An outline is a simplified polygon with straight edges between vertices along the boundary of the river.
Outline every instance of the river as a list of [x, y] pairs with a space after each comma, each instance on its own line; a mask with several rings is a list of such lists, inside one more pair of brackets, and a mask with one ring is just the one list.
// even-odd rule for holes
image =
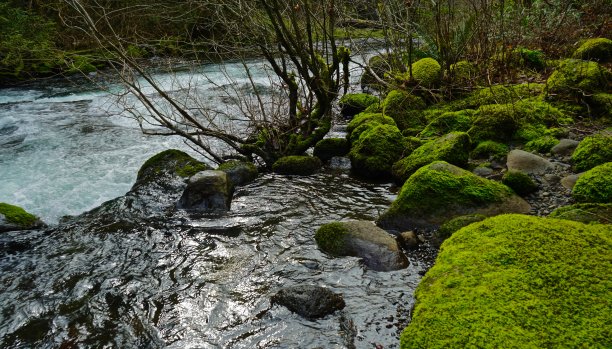
[[[374, 220], [394, 199], [390, 183], [366, 183], [352, 177], [347, 169], [329, 168], [314, 176], [294, 177], [266, 174], [236, 191], [230, 212], [220, 216], [192, 217], [177, 215], [143, 224], [126, 231], [90, 233], [81, 229], [16, 232], [0, 234], [0, 348], [350, 348], [399, 347], [399, 333], [406, 324], [413, 301], [413, 291], [431, 261], [426, 250], [408, 256], [412, 264], [406, 269], [392, 272], [369, 271], [356, 257], [332, 258], [319, 251], [312, 237], [319, 226], [332, 220], [351, 219]], [[78, 79], [72, 82], [52, 81], [0, 91], [0, 201], [20, 205], [54, 226], [64, 215], [78, 215], [130, 190], [140, 166], [151, 155], [169, 148], [178, 148], [196, 155], [176, 137], [145, 137], [131, 120], [112, 114], [112, 98], [97, 86]], [[344, 295], [346, 309], [316, 321], [307, 320], [269, 301], [280, 287], [302, 284], [322, 285]]]

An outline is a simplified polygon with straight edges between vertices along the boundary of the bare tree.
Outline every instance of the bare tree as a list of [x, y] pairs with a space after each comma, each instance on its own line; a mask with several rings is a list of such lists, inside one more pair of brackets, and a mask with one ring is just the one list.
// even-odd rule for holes
[[[349, 52], [346, 48], [337, 46], [334, 36], [339, 7], [334, 0], [315, 1], [311, 0], [269, 0], [247, 1], [242, 0], [192, 1], [193, 6], [207, 7], [208, 17], [198, 19], [203, 25], [207, 22], [222, 23], [226, 31], [224, 37], [232, 36], [230, 41], [209, 36], [206, 43], [207, 52], [192, 51], [198, 62], [213, 55], [237, 58], [243, 70], [241, 85], [229, 74], [221, 74], [221, 81], [217, 81], [205, 72], [200, 71], [169, 82], [155, 75], [129, 52], [130, 43], [115, 31], [110, 17], [119, 10], [93, 0], [65, 0], [77, 16], [65, 17], [66, 23], [83, 31], [97, 42], [99, 47], [107, 51], [110, 65], [117, 73], [126, 89], [116, 95], [126, 114], [137, 120], [144, 132], [148, 134], [181, 136], [203, 155], [218, 163], [233, 157], [261, 160], [267, 166], [271, 166], [280, 156], [301, 154], [323, 137], [330, 129], [332, 114], [332, 104], [345, 80], [342, 65], [348, 65]], [[197, 86], [202, 83], [212, 85], [234, 103], [212, 106]], [[260, 66], [247, 63], [256, 51], [267, 63]], [[267, 73], [268, 84], [257, 83], [254, 71]]]

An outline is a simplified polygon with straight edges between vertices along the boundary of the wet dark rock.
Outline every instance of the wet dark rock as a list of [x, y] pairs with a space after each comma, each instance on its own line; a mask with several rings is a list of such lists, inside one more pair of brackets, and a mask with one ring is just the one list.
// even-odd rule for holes
[[402, 269], [407, 267], [409, 263], [406, 257], [401, 251], [395, 238], [369, 221], [350, 221], [348, 222], [334, 222], [323, 225], [317, 231], [315, 235], [315, 239], [319, 247], [324, 251], [334, 256], [350, 256], [359, 257], [363, 259], [365, 265], [370, 269], [377, 271], [389, 271]]
[[287, 287], [282, 289], [271, 298], [272, 303], [284, 306], [293, 312], [303, 317], [310, 319], [317, 319], [333, 313], [344, 308], [345, 304], [342, 295], [333, 292], [326, 288], [312, 285], [299, 285], [297, 286]]
[[251, 182], [258, 177], [258, 172], [257, 167], [253, 163], [234, 160], [223, 163], [219, 166], [217, 170], [222, 171], [226, 173], [230, 181], [233, 186], [239, 186], [247, 184]]
[[421, 241], [417, 235], [414, 231], [406, 231], [399, 234], [398, 237], [399, 242], [404, 248], [408, 249], [412, 249], [417, 247], [421, 242]]
[[223, 171], [207, 170], [198, 173], [191, 177], [178, 203], [178, 207], [183, 209], [203, 211], [226, 211], [230, 209], [231, 202], [233, 191], [233, 187], [230, 182], [227, 174]]

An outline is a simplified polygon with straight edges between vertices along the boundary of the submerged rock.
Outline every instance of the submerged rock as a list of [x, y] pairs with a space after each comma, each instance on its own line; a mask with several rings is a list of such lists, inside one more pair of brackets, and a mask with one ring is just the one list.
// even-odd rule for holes
[[421, 168], [404, 183], [397, 198], [390, 207], [379, 219], [378, 224], [385, 229], [393, 229], [402, 230], [416, 228], [434, 228], [454, 217], [467, 214], [480, 214], [491, 216], [503, 213], [528, 213], [531, 206], [506, 186], [500, 183], [477, 176], [468, 171], [442, 161], [438, 161]]
[[401, 335], [401, 348], [527, 348], [604, 348], [610, 345], [609, 329], [611, 289], [609, 274], [612, 225], [588, 225], [571, 221], [512, 214], [493, 217], [461, 229], [444, 242], [434, 265], [423, 278], [415, 292], [416, 302], [411, 322]]
[[334, 222], [323, 225], [317, 231], [315, 235], [315, 239], [320, 249], [334, 256], [353, 256], [362, 258], [366, 266], [372, 270], [381, 271], [391, 271], [405, 268], [409, 264], [407, 259], [400, 249], [395, 238], [369, 221], [350, 221], [346, 222]]
[[37, 217], [29, 213], [20, 207], [0, 202], [0, 233], [10, 231], [27, 230], [40, 228], [46, 225]]
[[333, 313], [344, 308], [345, 304], [342, 295], [335, 293], [324, 287], [309, 285], [297, 285], [299, 286], [286, 287], [282, 289], [271, 298], [272, 303], [281, 305], [303, 317], [310, 319], [317, 319]]
[[198, 173], [191, 177], [178, 203], [178, 207], [184, 209], [202, 211], [226, 211], [230, 209], [231, 202], [233, 191], [233, 187], [226, 172], [220, 171], [207, 170]]

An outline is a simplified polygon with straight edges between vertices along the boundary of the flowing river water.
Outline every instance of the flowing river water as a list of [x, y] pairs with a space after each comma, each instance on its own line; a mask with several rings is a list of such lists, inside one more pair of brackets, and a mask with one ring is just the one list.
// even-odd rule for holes
[[[93, 232], [83, 228], [53, 229], [62, 216], [80, 214], [130, 190], [139, 167], [151, 155], [171, 147], [190, 151], [178, 138], [143, 136], [137, 126], [124, 118], [107, 114], [108, 95], [93, 84], [55, 81], [0, 91], [0, 201], [20, 205], [52, 225], [48, 230], [0, 234], [0, 348], [354, 348], [399, 348], [399, 332], [406, 326], [413, 301], [413, 291], [431, 261], [428, 250], [408, 255], [411, 263], [407, 269], [390, 272], [377, 272], [366, 269], [357, 257], [332, 258], [318, 250], [313, 237], [318, 226], [334, 220], [358, 219], [375, 220], [394, 198], [390, 183], [367, 183], [353, 178], [345, 167], [327, 168], [312, 177], [294, 177], [265, 174], [235, 192], [231, 210], [225, 215], [190, 217], [179, 213], [115, 231]], [[305, 319], [280, 306], [271, 304], [270, 297], [282, 287], [301, 284], [320, 285], [342, 294], [346, 303], [345, 309], [315, 321]]]

